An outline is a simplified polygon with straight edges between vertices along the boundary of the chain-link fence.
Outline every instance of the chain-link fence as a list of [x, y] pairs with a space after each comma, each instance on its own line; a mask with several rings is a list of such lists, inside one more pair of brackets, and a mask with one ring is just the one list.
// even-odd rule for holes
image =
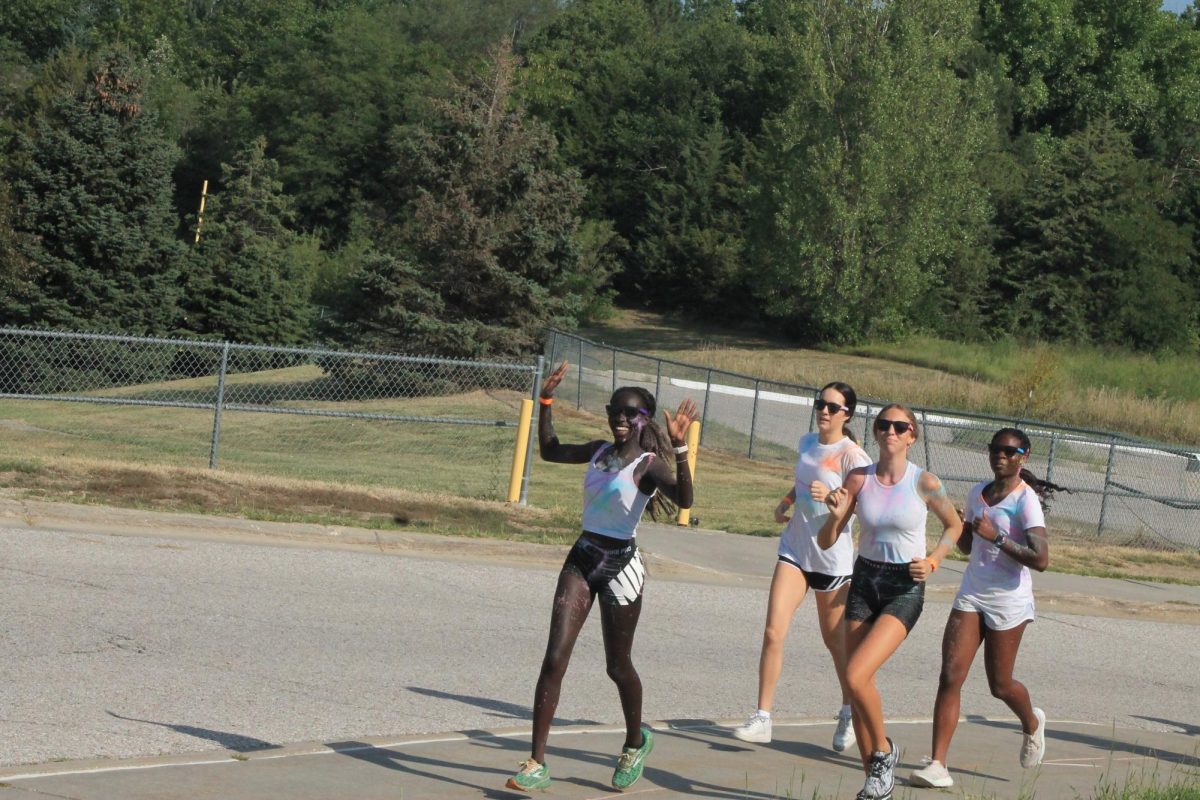
[[521, 399], [534, 396], [540, 384], [540, 361], [536, 364], [500, 363], [181, 340], [10, 329], [0, 329], [0, 419], [10, 455], [18, 450], [174, 466], [210, 466], [263, 474], [356, 484], [370, 484], [504, 500], [507, 491]]
[[[922, 434], [909, 455], [914, 462], [939, 475], [959, 504], [972, 484], [991, 476], [984, 448], [999, 427], [1018, 426], [1029, 434], [1033, 447], [1029, 469], [1071, 491], [1054, 496], [1050, 514], [1059, 530], [1110, 542], [1173, 549], [1200, 546], [1200, 454], [1180, 448], [1136, 439], [1119, 434], [981, 414], [915, 407]], [[568, 333], [551, 330], [546, 343], [546, 356], [552, 366], [566, 359], [572, 366], [558, 394], [583, 409], [601, 413], [615, 387], [636, 384], [654, 392], [661, 407], [673, 407], [690, 396], [701, 409], [703, 447], [756, 460], [794, 463], [799, 436], [814, 429], [816, 387], [782, 383], [648, 356], [590, 341]], [[871, 453], [875, 449], [869, 427], [885, 402], [860, 398], [852, 429]], [[853, 384], [853, 374], [839, 377]]]

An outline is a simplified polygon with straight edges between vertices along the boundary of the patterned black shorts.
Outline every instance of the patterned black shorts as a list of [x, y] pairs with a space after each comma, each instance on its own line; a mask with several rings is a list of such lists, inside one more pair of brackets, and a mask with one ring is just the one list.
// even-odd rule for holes
[[609, 605], [630, 605], [641, 597], [645, 579], [645, 568], [636, 543], [632, 540], [621, 540], [585, 532], [576, 542], [567, 556], [562, 569], [577, 574], [586, 581], [592, 593], [602, 602]]

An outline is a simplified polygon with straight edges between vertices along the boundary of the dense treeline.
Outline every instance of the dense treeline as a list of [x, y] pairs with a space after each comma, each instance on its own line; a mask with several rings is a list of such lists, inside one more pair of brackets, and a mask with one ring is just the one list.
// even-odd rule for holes
[[[803, 340], [841, 343], [921, 331], [956, 339], [1010, 336], [1129, 345], [1154, 352], [1193, 352], [1200, 335], [1200, 13], [1165, 13], [1151, 0], [829, 0], [184, 0], [7, 0], [0, 13], [0, 323], [290, 343], [322, 337], [359, 346], [477, 356], [529, 351], [546, 324], [568, 325], [603, 312], [612, 300], [766, 325]], [[211, 190], [202, 223], [196, 213], [204, 180]]]

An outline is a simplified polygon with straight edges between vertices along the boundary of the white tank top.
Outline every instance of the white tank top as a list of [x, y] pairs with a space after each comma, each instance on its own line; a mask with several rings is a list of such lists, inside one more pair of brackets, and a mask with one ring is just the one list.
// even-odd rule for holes
[[928, 509], [917, 488], [922, 469], [908, 461], [905, 474], [897, 484], [889, 487], [879, 482], [876, 472], [878, 464], [868, 466], [863, 485], [857, 496], [856, 512], [860, 525], [859, 555], [864, 558], [885, 563], [909, 563], [915, 557], [926, 557], [926, 524]]
[[583, 483], [584, 505], [582, 519], [582, 528], [587, 531], [619, 539], [633, 539], [636, 535], [637, 525], [652, 495], [643, 494], [638, 488], [634, 476], [637, 465], [653, 453], [644, 453], [618, 472], [606, 472], [597, 465], [599, 458], [614, 446], [607, 444], [597, 450], [589, 464]]

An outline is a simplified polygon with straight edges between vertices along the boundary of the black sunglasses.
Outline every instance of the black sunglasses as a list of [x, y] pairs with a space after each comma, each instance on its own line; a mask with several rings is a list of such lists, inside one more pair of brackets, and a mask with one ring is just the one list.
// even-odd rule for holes
[[832, 415], [842, 411], [849, 412], [850, 409], [846, 406], [833, 402], [817, 398], [814, 403], [814, 409], [818, 412], [828, 409], [829, 413]]
[[1007, 457], [1011, 459], [1017, 455], [1024, 455], [1028, 451], [1024, 448], [1004, 445], [988, 444], [988, 452], [993, 455], [997, 455], [1002, 453]]
[[640, 415], [648, 417], [649, 413], [647, 409], [635, 406], [618, 406], [610, 404], [605, 406], [608, 417], [613, 418], [623, 415], [625, 419], [631, 420]]
[[891, 420], [883, 418], [877, 418], [874, 424], [875, 430], [882, 433], [888, 432], [889, 428], [894, 429], [897, 434], [904, 434], [911, 430], [913, 426], [911, 422], [900, 420]]

